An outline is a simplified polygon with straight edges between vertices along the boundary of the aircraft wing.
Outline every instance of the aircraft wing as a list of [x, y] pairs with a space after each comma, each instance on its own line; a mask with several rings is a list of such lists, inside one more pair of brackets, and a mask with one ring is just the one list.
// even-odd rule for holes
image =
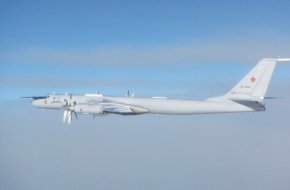
[[103, 107], [103, 112], [106, 113], [111, 113], [125, 115], [134, 115], [147, 113], [150, 111], [147, 109], [142, 107], [131, 105], [122, 104], [116, 103], [101, 103], [101, 104]]

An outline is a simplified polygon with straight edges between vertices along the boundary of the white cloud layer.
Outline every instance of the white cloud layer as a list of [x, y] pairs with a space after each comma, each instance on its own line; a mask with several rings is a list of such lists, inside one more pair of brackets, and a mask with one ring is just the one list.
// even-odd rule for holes
[[127, 45], [94, 48], [85, 50], [67, 49], [36, 48], [36, 47], [24, 49], [13, 52], [4, 52], [0, 53], [2, 62], [9, 61], [20, 61], [24, 63], [52, 63], [81, 64], [104, 65], [149, 65], [164, 64], [193, 63], [199, 61], [207, 61], [214, 62], [221, 61], [252, 62], [265, 57], [277, 57], [290, 56], [290, 36], [280, 36], [280, 39], [254, 39], [230, 40], [218, 42], [218, 41], [203, 43], [169, 44], [149, 45], [141, 47]]

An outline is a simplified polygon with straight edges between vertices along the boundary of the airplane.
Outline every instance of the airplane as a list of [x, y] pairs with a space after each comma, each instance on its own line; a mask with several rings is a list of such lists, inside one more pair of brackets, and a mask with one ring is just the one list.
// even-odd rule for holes
[[130, 96], [129, 91], [125, 97], [105, 96], [99, 93], [93, 94], [75, 95], [66, 93], [64, 94], [55, 94], [55, 93], [44, 96], [22, 97], [24, 98], [32, 98], [32, 105], [38, 108], [45, 109], [52, 109], [63, 110], [63, 122], [69, 125], [71, 124], [73, 115], [78, 118], [77, 114], [86, 114], [96, 116], [108, 114], [133, 115], [146, 114], [164, 114], [179, 115], [202, 114], [228, 113], [235, 112], [248, 112], [265, 111], [265, 95], [273, 72], [277, 62], [290, 61], [290, 58], [264, 58], [247, 74], [228, 92], [222, 96], [210, 98], [202, 101], [171, 99], [164, 97], [140, 98]]

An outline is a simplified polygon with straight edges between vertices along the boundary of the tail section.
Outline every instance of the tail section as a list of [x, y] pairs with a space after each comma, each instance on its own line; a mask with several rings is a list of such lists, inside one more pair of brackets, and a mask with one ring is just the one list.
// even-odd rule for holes
[[263, 100], [269, 85], [271, 77], [277, 62], [280, 61], [290, 61], [290, 58], [277, 59], [269, 58], [265, 58], [258, 62], [259, 63], [238, 83], [226, 94], [223, 97], [227, 99], [238, 100]]
[[263, 99], [267, 90], [270, 80], [276, 64], [277, 63], [277, 59], [273, 59], [265, 58], [260, 61], [247, 75], [228, 92], [225, 96], [228, 99], [244, 99], [242, 100], [251, 99]]

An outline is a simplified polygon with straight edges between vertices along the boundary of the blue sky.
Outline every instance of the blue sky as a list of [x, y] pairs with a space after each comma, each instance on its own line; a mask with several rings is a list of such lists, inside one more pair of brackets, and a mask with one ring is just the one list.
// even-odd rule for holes
[[290, 165], [289, 119], [287, 115], [290, 106], [290, 63], [282, 63], [277, 65], [269, 90], [268, 95], [282, 97], [283, 99], [268, 101], [266, 112], [260, 113], [207, 115], [203, 116], [147, 116], [129, 117], [111, 116], [97, 118], [93, 120], [89, 117], [80, 117], [69, 129], [61, 123], [62, 113], [57, 111], [41, 112], [19, 97], [24, 96], [42, 95], [53, 92], [63, 93], [70, 92], [79, 94], [99, 91], [106, 95], [124, 95], [129, 88], [137, 96], [166, 96], [176, 98], [200, 99], [220, 95], [226, 92], [236, 83], [263, 57], [290, 57], [290, 1], [285, 1], [101, 1], [4, 1], [0, 5], [0, 103], [3, 109], [0, 110], [0, 189], [181, 189], [289, 189]]
[[[221, 1], [217, 3], [209, 1], [184, 1], [180, 2], [170, 1], [84, 1], [30, 1], [26, 2], [18, 1], [4, 1], [1, 6], [0, 35], [0, 63], [2, 67], [0, 71], [1, 77], [0, 84], [2, 100], [14, 100], [19, 97], [52, 92], [70, 92], [79, 93], [100, 91], [106, 94], [121, 94], [128, 89], [145, 96], [167, 93], [173, 97], [185, 95], [192, 98], [193, 94], [186, 94], [188, 90], [181, 84], [199, 81], [209, 82], [217, 80], [221, 83], [229, 82], [227, 89], [239, 80], [244, 73], [261, 58], [268, 57], [289, 56], [289, 25], [285, 24], [289, 21], [288, 1], [279, 1], [274, 3], [270, 1], [259, 3], [250, 1], [234, 2]], [[167, 84], [173, 81], [177, 84], [170, 89]], [[211, 96], [217, 94], [207, 94]]]

